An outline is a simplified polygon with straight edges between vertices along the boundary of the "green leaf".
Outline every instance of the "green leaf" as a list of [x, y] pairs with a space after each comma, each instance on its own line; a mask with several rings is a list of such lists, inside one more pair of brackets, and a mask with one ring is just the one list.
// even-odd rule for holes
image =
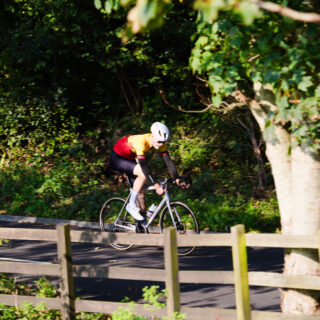
[[203, 46], [207, 44], [209, 42], [208, 37], [205, 36], [201, 36], [201, 38], [200, 36], [196, 43], [197, 47], [199, 45]]
[[227, 75], [231, 80], [236, 81], [234, 80], [239, 80], [240, 78], [237, 68], [233, 67], [229, 68], [227, 71]]
[[197, 72], [201, 73], [201, 60], [197, 57], [193, 57], [191, 60], [191, 67], [193, 72]]
[[96, 8], [96, 9], [100, 10], [102, 7], [102, 5], [101, 0], [94, 0], [94, 4]]
[[298, 85], [298, 89], [302, 91], [306, 92], [308, 88], [312, 86], [313, 84], [311, 80], [312, 79], [311, 76], [304, 76], [303, 75], [302, 80]]
[[284, 96], [280, 98], [278, 102], [278, 106], [279, 110], [283, 111], [288, 108], [289, 104], [288, 102], [288, 98]]
[[318, 86], [315, 91], [315, 96], [316, 98], [320, 98], [320, 86]]
[[269, 70], [265, 73], [264, 78], [264, 83], [268, 83], [272, 84], [276, 82], [280, 79], [280, 73], [276, 71], [270, 70]]
[[239, 49], [240, 49], [241, 46], [243, 42], [241, 38], [238, 36], [236, 37], [234, 37], [231, 42], [231, 46], [236, 48]]
[[216, 34], [219, 28], [219, 26], [218, 22], [214, 22], [216, 23], [213, 23], [211, 31], [213, 34]]
[[295, 122], [299, 122], [299, 121], [303, 120], [303, 110], [302, 112], [301, 108], [295, 108], [292, 112], [293, 118]]
[[212, 103], [214, 107], [219, 107], [222, 102], [222, 99], [220, 95], [216, 95], [212, 97]]
[[204, 20], [208, 22], [211, 22], [217, 18], [219, 10], [226, 8], [227, 4], [225, 0], [210, 0], [206, 2], [201, 0], [196, 0], [194, 3], [194, 7], [196, 10], [200, 9], [200, 12]]
[[110, 14], [112, 12], [113, 6], [113, 1], [111, 0], [107, 0], [105, 3], [105, 10], [107, 14]]
[[265, 141], [269, 141], [274, 139], [276, 137], [275, 134], [275, 126], [271, 125], [269, 126], [267, 126], [264, 131], [263, 134]]
[[289, 110], [285, 110], [281, 111], [275, 118], [275, 121], [282, 121], [287, 122], [291, 121], [291, 111]]
[[220, 90], [224, 87], [225, 83], [222, 77], [219, 76], [214, 73], [211, 72], [209, 76], [209, 83], [214, 92], [216, 93], [220, 92]]
[[262, 14], [257, 4], [247, 1], [242, 1], [238, 7], [237, 10], [241, 16], [243, 20], [244, 24], [248, 25], [252, 24], [255, 19], [262, 17]]
[[260, 72], [255, 71], [250, 74], [250, 79], [254, 82], [261, 82], [262, 80], [262, 76], [261, 72]]
[[287, 80], [283, 79], [281, 82], [281, 86], [280, 84], [281, 89], [284, 89], [282, 90], [287, 91], [289, 89], [289, 85]]

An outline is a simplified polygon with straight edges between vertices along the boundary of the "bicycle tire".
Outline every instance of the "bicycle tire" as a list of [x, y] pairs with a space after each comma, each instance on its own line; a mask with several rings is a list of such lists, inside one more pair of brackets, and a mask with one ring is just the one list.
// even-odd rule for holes
[[[192, 210], [185, 204], [181, 202], [170, 202], [171, 209], [173, 210], [174, 219], [175, 219], [177, 233], [182, 234], [190, 233], [193, 234], [198, 234], [200, 233], [199, 229], [199, 225], [196, 217]], [[172, 219], [167, 206], [162, 211], [160, 217], [160, 233], [163, 233], [165, 228], [172, 226]], [[193, 252], [196, 246], [191, 247], [178, 247], [178, 255], [187, 255]], [[176, 212], [180, 218], [181, 222], [177, 219]]]
[[[129, 215], [125, 209], [125, 205], [126, 201], [122, 198], [114, 197], [109, 199], [105, 202], [101, 208], [99, 218], [101, 232], [130, 232], [119, 227], [115, 224], [116, 220], [118, 225], [123, 225], [123, 226], [131, 224], [135, 224], [134, 219]], [[109, 245], [114, 248], [121, 251], [127, 250], [131, 248], [134, 244], [122, 244], [115, 241], [108, 241]], [[121, 214], [119, 214], [121, 210]]]

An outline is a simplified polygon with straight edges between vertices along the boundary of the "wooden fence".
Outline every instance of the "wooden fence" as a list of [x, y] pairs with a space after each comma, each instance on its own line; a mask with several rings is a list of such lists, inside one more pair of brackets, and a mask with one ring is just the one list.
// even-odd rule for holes
[[[12, 306], [21, 306], [25, 300], [35, 305], [44, 301], [48, 309], [54, 309], [61, 310], [63, 320], [74, 319], [75, 312], [98, 312], [110, 314], [119, 307], [128, 307], [127, 303], [121, 303], [87, 300], [75, 300], [73, 277], [109, 278], [137, 280], [164, 281], [169, 293], [166, 309], [151, 312], [138, 304], [135, 309], [139, 314], [148, 317], [155, 316], [159, 317], [167, 315], [169, 317], [176, 311], [187, 314], [187, 319], [260, 320], [317, 320], [320, 316], [302, 315], [291, 315], [272, 312], [250, 310], [249, 285], [316, 290], [320, 290], [320, 276], [308, 276], [288, 275], [269, 272], [248, 272], [246, 246], [277, 248], [303, 248], [318, 249], [320, 254], [320, 234], [307, 236], [301, 235], [257, 234], [245, 234], [243, 225], [232, 226], [230, 234], [206, 234], [182, 236], [176, 236], [175, 229], [167, 229], [164, 235], [127, 234], [121, 233], [105, 233], [90, 231], [70, 231], [70, 226], [66, 224], [59, 224], [56, 230], [41, 229], [5, 228], [0, 228], [0, 239], [56, 241], [57, 245], [59, 264], [43, 263], [39, 264], [35, 263], [11, 262], [0, 261], [0, 273], [18, 273], [32, 275], [60, 276], [60, 297], [54, 298], [41, 298], [28, 296], [10, 295], [0, 295], [0, 303]], [[109, 240], [146, 246], [164, 246], [165, 269], [136, 268], [72, 265], [71, 242], [81, 242], [107, 244]], [[234, 284], [236, 297], [236, 309], [198, 308], [180, 307], [180, 300], [179, 283], [201, 283]], [[177, 246], [232, 246], [233, 271], [179, 271], [178, 265]]]

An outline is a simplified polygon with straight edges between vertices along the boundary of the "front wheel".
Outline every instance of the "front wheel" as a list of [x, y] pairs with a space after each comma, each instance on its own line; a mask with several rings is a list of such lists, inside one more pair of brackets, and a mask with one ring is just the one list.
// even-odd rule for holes
[[[111, 198], [104, 203], [100, 211], [100, 228], [102, 232], [131, 232], [135, 230], [135, 220], [127, 212], [125, 208], [126, 202], [124, 199], [115, 197]], [[109, 245], [118, 250], [126, 250], [132, 247], [132, 244], [122, 244], [116, 241], [110, 240]]]
[[[163, 233], [164, 229], [170, 227], [174, 225], [173, 220], [175, 223], [176, 229], [178, 234], [199, 234], [199, 228], [197, 220], [194, 214], [190, 208], [185, 204], [181, 202], [170, 202], [171, 212], [170, 212], [168, 207], [165, 207], [161, 213], [160, 220], [160, 232]], [[178, 247], [178, 255], [187, 255], [194, 251], [195, 245], [190, 247]]]

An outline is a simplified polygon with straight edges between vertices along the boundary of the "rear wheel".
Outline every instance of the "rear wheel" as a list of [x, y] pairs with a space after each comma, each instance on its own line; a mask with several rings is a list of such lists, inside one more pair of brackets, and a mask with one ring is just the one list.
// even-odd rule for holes
[[[104, 203], [100, 211], [100, 228], [102, 232], [135, 232], [136, 225], [135, 221], [131, 216], [125, 209], [126, 201], [121, 198], [115, 197], [111, 198]], [[122, 244], [114, 240], [109, 240], [109, 245], [118, 250], [126, 250], [132, 247], [134, 244]], [[112, 238], [112, 235], [109, 237]]]
[[[173, 218], [175, 223], [176, 229], [178, 234], [199, 234], [199, 228], [197, 220], [194, 214], [190, 208], [185, 204], [181, 202], [170, 202], [171, 210], [171, 215], [168, 207], [165, 207], [161, 213], [160, 220], [160, 232], [163, 233], [165, 228], [170, 227], [174, 225], [172, 220]], [[194, 251], [195, 245], [190, 247], [178, 247], [178, 255], [187, 255]]]

